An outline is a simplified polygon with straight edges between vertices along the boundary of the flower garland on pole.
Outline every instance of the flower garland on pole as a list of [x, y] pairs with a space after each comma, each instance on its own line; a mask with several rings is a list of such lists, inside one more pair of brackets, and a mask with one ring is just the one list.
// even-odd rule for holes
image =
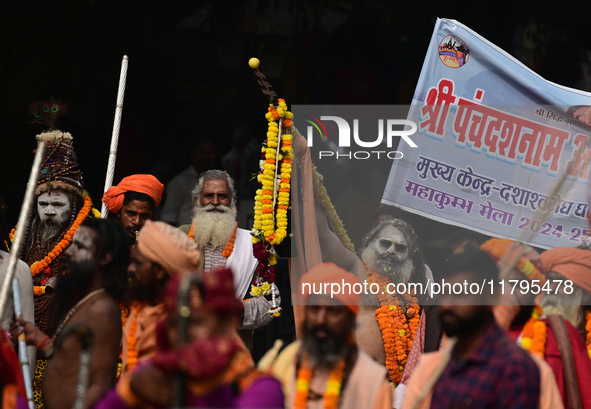
[[[281, 307], [277, 305], [272, 285], [275, 281], [275, 273], [277, 261], [277, 254], [274, 248], [287, 237], [288, 213], [290, 202], [292, 154], [292, 137], [291, 133], [293, 114], [289, 111], [285, 99], [278, 99], [277, 105], [271, 103], [265, 115], [268, 122], [267, 138], [262, 145], [262, 157], [260, 163], [260, 172], [257, 177], [260, 187], [256, 192], [255, 199], [253, 228], [251, 232], [253, 244], [253, 254], [259, 261], [251, 287], [250, 295], [254, 297], [271, 295], [272, 305], [268, 312], [275, 317], [281, 316]], [[258, 70], [259, 60], [254, 58], [249, 61], [249, 66], [256, 71], [259, 78], [268, 89], [270, 85], [263, 74]]]

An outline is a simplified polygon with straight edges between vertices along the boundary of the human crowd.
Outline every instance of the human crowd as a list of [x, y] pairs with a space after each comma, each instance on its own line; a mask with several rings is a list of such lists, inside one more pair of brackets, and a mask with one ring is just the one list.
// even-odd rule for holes
[[[297, 336], [288, 346], [278, 342], [256, 363], [253, 358], [253, 331], [271, 323], [274, 303], [282, 304], [280, 291], [274, 283], [261, 294], [252, 294], [251, 285], [257, 266], [250, 232], [238, 227], [237, 194], [233, 179], [223, 170], [194, 169], [182, 187], [191, 205], [189, 223], [178, 225], [155, 220], [165, 187], [155, 176], [144, 174], [129, 175], [105, 191], [102, 199], [110, 214], [103, 220], [86, 192], [71, 135], [53, 128], [37, 136], [47, 146], [39, 171], [30, 223], [11, 231], [11, 239], [21, 228], [24, 239], [15, 273], [19, 286], [4, 306], [0, 336], [0, 380], [3, 408], [275, 408], [591, 408], [591, 249], [562, 247], [541, 251], [505, 238], [483, 238], [462, 229], [448, 238], [448, 258], [443, 266], [428, 266], [418, 236], [409, 222], [395, 216], [381, 215], [367, 235], [358, 254], [343, 246], [318, 205], [314, 214], [321, 261], [308, 267], [292, 288]], [[347, 283], [353, 285], [365, 281], [384, 289], [389, 283], [425, 283], [445, 279], [449, 284], [495, 282], [502, 278], [537, 283], [547, 291], [441, 294], [357, 293], [345, 290], [336, 294], [297, 293], [302, 284]], [[2, 250], [0, 257], [0, 276], [5, 277], [10, 255]], [[14, 298], [22, 302], [22, 313], [15, 316]], [[26, 340], [27, 350], [18, 350], [18, 338]]]

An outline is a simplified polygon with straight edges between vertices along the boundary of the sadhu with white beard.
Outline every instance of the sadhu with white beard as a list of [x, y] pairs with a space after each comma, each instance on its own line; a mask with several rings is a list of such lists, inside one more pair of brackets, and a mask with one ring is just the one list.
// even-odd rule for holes
[[[329, 228], [323, 212], [317, 208], [316, 215], [318, 226], [319, 239], [324, 260], [333, 262], [340, 267], [355, 274], [360, 279], [379, 286], [378, 294], [368, 296], [364, 299], [357, 321], [356, 334], [359, 346], [375, 360], [388, 368], [391, 380], [396, 386], [400, 381], [420, 320], [425, 318], [418, 298], [407, 293], [397, 293], [392, 285], [415, 283], [425, 285], [427, 281], [434, 282], [432, 272], [424, 261], [418, 238], [410, 224], [400, 219], [385, 220], [369, 232], [362, 246], [360, 257], [343, 246], [337, 237]], [[390, 293], [381, 291], [387, 285]], [[437, 320], [426, 320], [428, 326]], [[390, 321], [395, 322], [394, 326], [390, 325]]]
[[[568, 342], [560, 344], [560, 336], [553, 326], [547, 325], [548, 337], [546, 343], [546, 360], [554, 370], [558, 385], [566, 405], [566, 401], [564, 397], [576, 382], [583, 408], [591, 408], [591, 255], [591, 250], [578, 248], [564, 247], [558, 247], [541, 253], [541, 259], [547, 271], [546, 278], [551, 283], [552, 292], [543, 294], [541, 304], [544, 314], [549, 315], [554, 314], [562, 316], [568, 335]], [[565, 354], [573, 357], [574, 367], [569, 376], [569, 368], [562, 366], [563, 358]], [[567, 285], [566, 280], [570, 280], [573, 286]], [[555, 333], [553, 338], [551, 332]], [[571, 379], [576, 376], [575, 380]]]
[[[267, 312], [272, 308], [271, 295], [250, 298], [249, 292], [258, 262], [253, 253], [252, 238], [249, 231], [238, 228], [237, 223], [236, 194], [233, 180], [226, 172], [219, 170], [208, 170], [200, 175], [199, 180], [193, 191], [195, 205], [193, 213], [193, 221], [191, 225], [184, 225], [179, 228], [197, 243], [202, 255], [201, 260], [203, 271], [209, 272], [216, 271], [226, 268], [231, 268], [234, 273], [234, 285], [236, 298], [242, 300], [244, 308], [243, 319], [239, 327], [241, 336], [248, 348], [252, 351], [252, 331], [269, 323], [274, 317]], [[277, 305], [280, 304], [279, 290], [273, 283], [270, 290], [275, 294]]]
[[[554, 374], [564, 407], [569, 408], [591, 408], [591, 361], [590, 357], [591, 317], [587, 311], [591, 298], [591, 251], [576, 248], [560, 247], [545, 251], [540, 255], [532, 248], [523, 244], [523, 255], [506, 277], [508, 281], [517, 282], [529, 280], [532, 286], [530, 291], [516, 291], [511, 294], [505, 290], [505, 296], [510, 302], [495, 307], [494, 311], [497, 322], [525, 349], [545, 360]], [[512, 240], [493, 238], [482, 244], [482, 249], [488, 252], [499, 263], [515, 245]], [[541, 306], [534, 306], [537, 297], [532, 284], [539, 285]]]

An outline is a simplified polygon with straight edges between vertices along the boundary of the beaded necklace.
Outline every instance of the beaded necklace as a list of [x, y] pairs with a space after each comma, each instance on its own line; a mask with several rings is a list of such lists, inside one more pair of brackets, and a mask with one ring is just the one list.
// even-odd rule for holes
[[62, 320], [58, 326], [52, 338], [52, 342], [55, 342], [65, 326], [76, 312], [79, 307], [84, 303], [96, 295], [101, 294], [99, 293], [105, 292], [105, 288], [100, 288], [88, 294], [74, 305], [68, 312]]

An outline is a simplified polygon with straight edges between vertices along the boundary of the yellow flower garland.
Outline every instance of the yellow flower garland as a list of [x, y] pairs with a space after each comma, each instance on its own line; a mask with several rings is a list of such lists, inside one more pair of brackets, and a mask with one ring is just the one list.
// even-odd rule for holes
[[267, 312], [276, 318], [281, 315], [281, 307], [277, 305], [271, 287], [274, 280], [274, 267], [277, 263], [277, 255], [273, 246], [280, 244], [287, 236], [288, 221], [291, 187], [292, 141], [291, 133], [293, 114], [288, 111], [286, 103], [283, 99], [279, 99], [277, 108], [271, 105], [265, 115], [268, 121], [267, 141], [262, 148], [261, 172], [257, 178], [262, 187], [256, 191], [254, 211], [254, 219], [252, 231], [253, 253], [260, 262], [251, 287], [250, 296], [257, 297], [271, 295], [272, 306]]
[[312, 163], [314, 194], [316, 202], [319, 203], [330, 225], [332, 230], [344, 246], [352, 252], [355, 253], [354, 245], [348, 236], [347, 232], [332, 203], [315, 165]]
[[[329, 377], [326, 383], [326, 389], [324, 395], [324, 409], [336, 409], [339, 407], [342, 384], [346, 363], [342, 358], [330, 372]], [[296, 390], [294, 404], [294, 409], [305, 409], [307, 406], [307, 402], [313, 371], [307, 361], [305, 356], [302, 365], [297, 374], [296, 385]]]
[[[292, 147], [291, 129], [293, 114], [287, 110], [287, 105], [283, 99], [279, 99], [279, 104], [278, 108], [269, 107], [266, 116], [268, 122], [267, 143], [262, 149], [264, 160], [262, 171], [258, 176], [258, 180], [262, 188], [257, 190], [255, 198], [254, 219], [252, 234], [254, 244], [263, 241], [272, 245], [278, 245], [287, 237], [288, 213], [291, 183]], [[279, 129], [280, 124], [282, 132], [281, 136]], [[278, 126], [277, 120], [281, 121]]]

